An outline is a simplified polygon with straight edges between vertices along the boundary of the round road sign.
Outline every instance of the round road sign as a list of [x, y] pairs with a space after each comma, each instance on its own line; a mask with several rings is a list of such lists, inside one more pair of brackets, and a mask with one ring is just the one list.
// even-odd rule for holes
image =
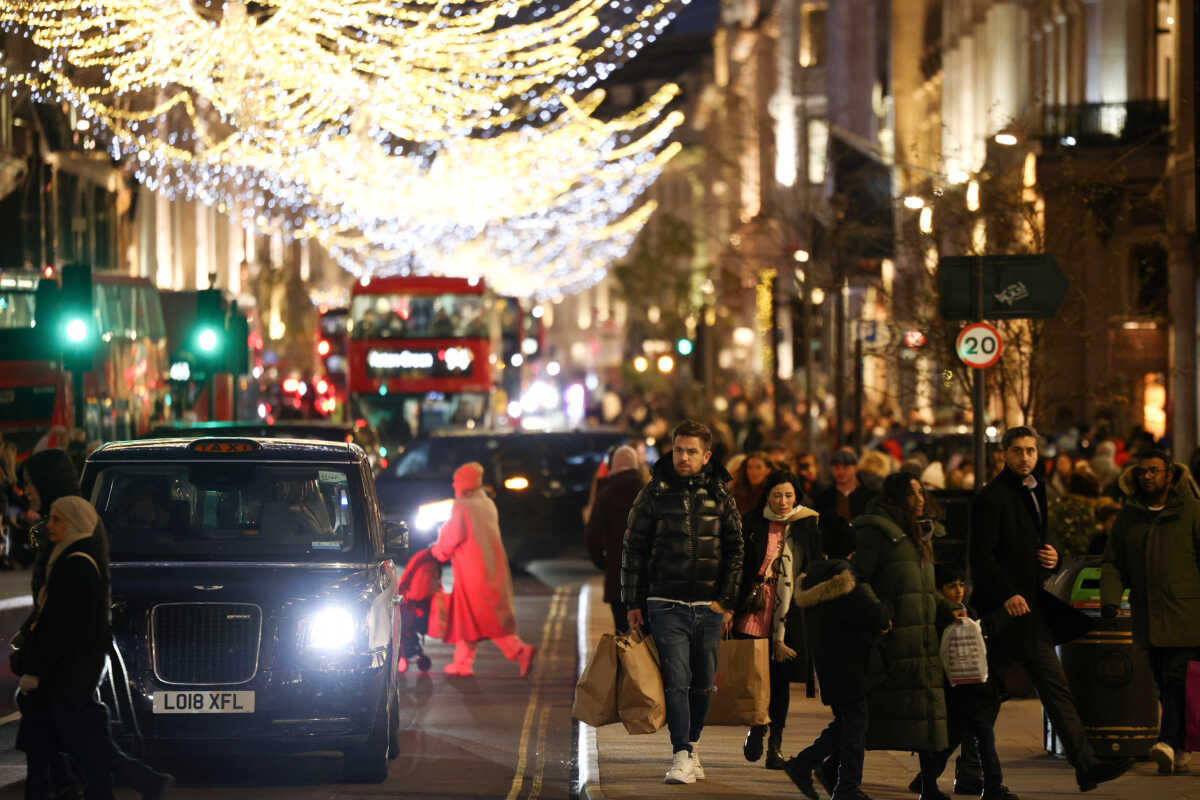
[[1000, 357], [1002, 350], [1002, 341], [999, 334], [994, 327], [984, 322], [974, 322], [964, 327], [956, 339], [956, 354], [965, 364], [976, 369], [985, 369], [996, 363]]

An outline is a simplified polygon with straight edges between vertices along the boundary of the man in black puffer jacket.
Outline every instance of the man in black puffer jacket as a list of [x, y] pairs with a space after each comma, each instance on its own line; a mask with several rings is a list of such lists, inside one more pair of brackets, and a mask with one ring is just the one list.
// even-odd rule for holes
[[666, 701], [666, 715], [673, 751], [673, 763], [666, 777], [667, 784], [691, 783], [705, 776], [694, 751], [714, 689], [720, 636], [731, 625], [733, 608], [740, 585], [743, 551], [740, 516], [726, 486], [731, 477], [720, 464], [710, 463], [712, 435], [706, 426], [687, 419], [672, 431], [672, 455], [656, 462], [651, 482], [640, 492], [630, 513], [621, 556], [621, 594], [631, 628], [637, 630], [648, 620], [660, 658]]

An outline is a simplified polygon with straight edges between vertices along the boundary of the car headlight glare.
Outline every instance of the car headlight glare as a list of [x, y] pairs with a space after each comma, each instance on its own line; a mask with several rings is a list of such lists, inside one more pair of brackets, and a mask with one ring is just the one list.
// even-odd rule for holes
[[423, 504], [418, 507], [414, 524], [417, 530], [427, 531], [444, 523], [450, 518], [453, 502], [452, 498]]
[[314, 649], [330, 649], [343, 648], [352, 642], [357, 628], [354, 617], [344, 608], [327, 608], [310, 617], [308, 621], [305, 639], [307, 646]]

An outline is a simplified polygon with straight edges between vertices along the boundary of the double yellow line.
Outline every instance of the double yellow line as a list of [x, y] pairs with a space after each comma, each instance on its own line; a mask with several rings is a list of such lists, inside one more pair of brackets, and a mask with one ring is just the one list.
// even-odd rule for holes
[[536, 743], [532, 757], [534, 769], [527, 800], [537, 800], [542, 789], [546, 762], [546, 740], [548, 735], [551, 705], [548, 701], [543, 704], [542, 677], [562, 660], [559, 646], [570, 607], [570, 599], [578, 587], [562, 586], [555, 590], [543, 628], [537, 654], [531, 675], [532, 691], [525, 711], [514, 777], [506, 800], [516, 800], [525, 785], [525, 773], [530, 761], [529, 743], [536, 727]]

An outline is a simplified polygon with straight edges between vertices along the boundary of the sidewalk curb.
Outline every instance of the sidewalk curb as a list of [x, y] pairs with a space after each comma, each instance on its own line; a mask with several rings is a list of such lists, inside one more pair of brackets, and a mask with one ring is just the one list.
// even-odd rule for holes
[[[578, 768], [584, 773], [584, 783], [579, 789], [578, 797], [582, 800], [606, 800], [606, 796], [600, 785], [599, 761], [594, 728], [582, 722], [574, 721], [578, 728]], [[577, 679], [581, 675], [591, 651], [591, 641], [590, 610], [593, 583], [597, 583], [599, 579], [583, 582], [577, 599], [578, 671]]]

